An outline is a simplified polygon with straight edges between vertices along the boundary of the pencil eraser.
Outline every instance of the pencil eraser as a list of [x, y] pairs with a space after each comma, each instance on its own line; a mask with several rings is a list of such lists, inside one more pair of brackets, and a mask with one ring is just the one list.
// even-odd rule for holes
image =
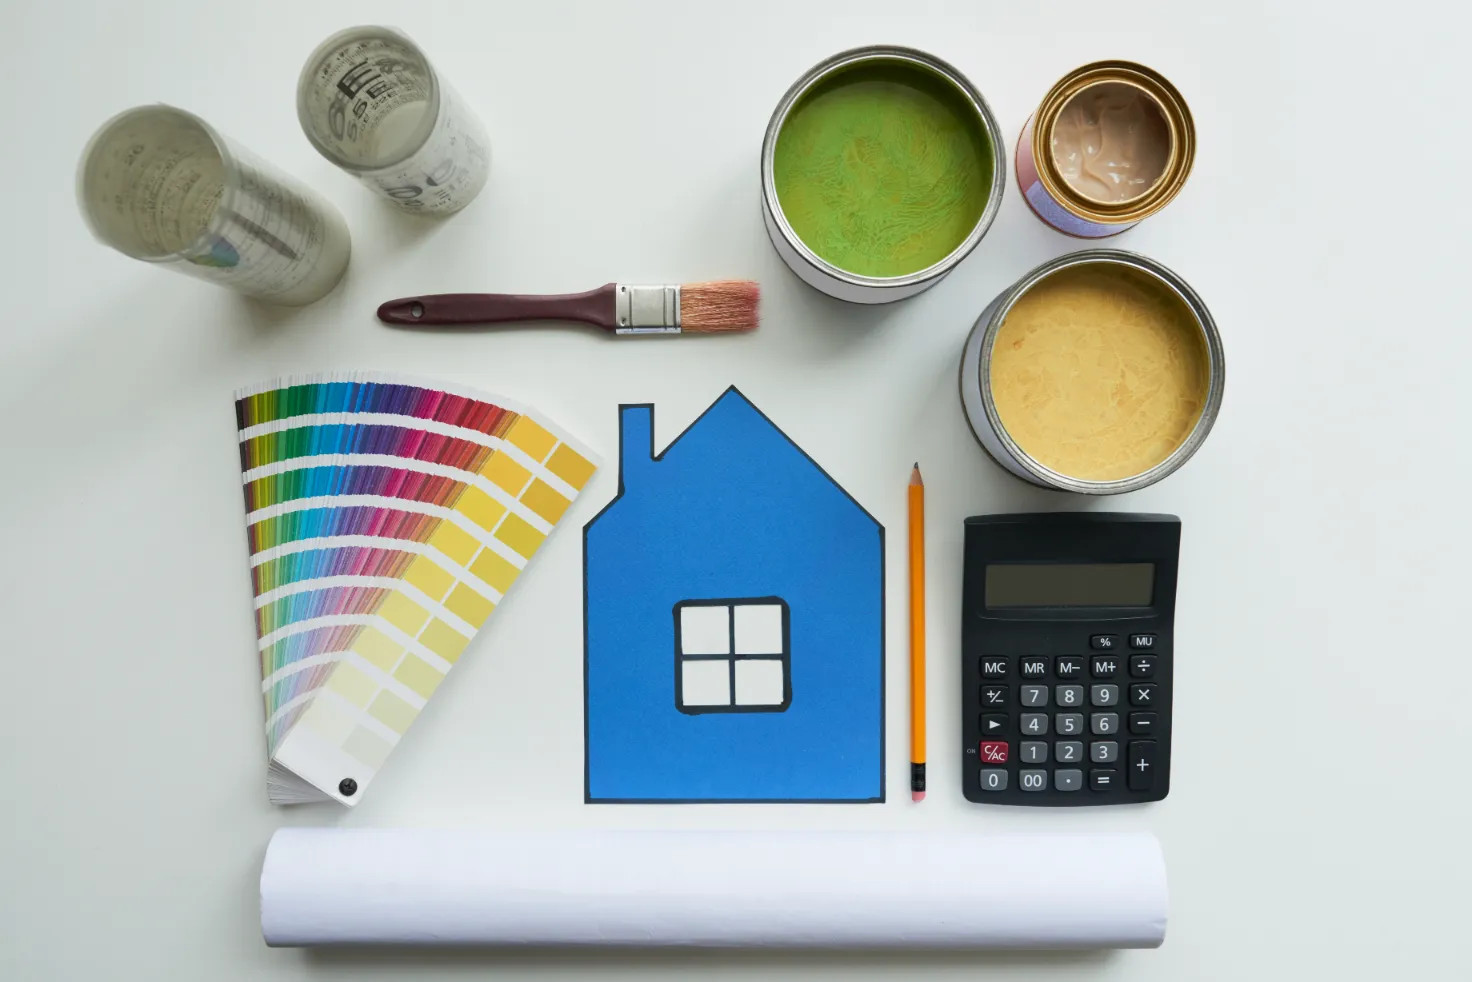
[[912, 791], [912, 801], [918, 802], [924, 800], [926, 792], [922, 791]]

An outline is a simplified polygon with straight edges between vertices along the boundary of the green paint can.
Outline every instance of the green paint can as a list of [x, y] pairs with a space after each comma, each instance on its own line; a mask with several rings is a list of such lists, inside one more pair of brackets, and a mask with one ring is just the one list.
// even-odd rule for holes
[[888, 46], [872, 46], [843, 52], [814, 67], [789, 89], [776, 108], [767, 129], [762, 152], [762, 203], [767, 230], [778, 253], [805, 282], [837, 298], [860, 303], [884, 303], [912, 296], [937, 283], [974, 248], [993, 221], [1003, 194], [1006, 170], [1003, 145], [995, 119], [980, 92], [953, 66], [919, 50]]

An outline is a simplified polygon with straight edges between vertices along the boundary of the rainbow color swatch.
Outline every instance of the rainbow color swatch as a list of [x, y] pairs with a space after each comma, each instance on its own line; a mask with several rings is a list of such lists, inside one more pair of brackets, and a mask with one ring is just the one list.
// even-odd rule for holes
[[236, 410], [266, 724], [270, 800], [282, 804], [332, 799], [352, 806], [593, 474], [599, 458], [545, 417], [486, 394], [369, 372], [282, 378], [237, 392]]

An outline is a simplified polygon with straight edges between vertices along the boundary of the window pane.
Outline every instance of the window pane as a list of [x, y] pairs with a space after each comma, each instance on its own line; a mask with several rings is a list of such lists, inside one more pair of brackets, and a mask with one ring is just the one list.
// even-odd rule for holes
[[730, 636], [729, 607], [722, 606], [685, 606], [681, 608], [681, 653], [689, 655], [721, 655], [730, 654]]
[[746, 659], [735, 662], [736, 696], [736, 705], [780, 705], [785, 700], [785, 691], [782, 662], [777, 659]]
[[736, 606], [734, 610], [736, 654], [761, 654], [784, 655], [782, 625], [782, 607], [774, 604]]
[[682, 703], [685, 707], [730, 705], [730, 662], [726, 660], [688, 660], [681, 663], [682, 681]]

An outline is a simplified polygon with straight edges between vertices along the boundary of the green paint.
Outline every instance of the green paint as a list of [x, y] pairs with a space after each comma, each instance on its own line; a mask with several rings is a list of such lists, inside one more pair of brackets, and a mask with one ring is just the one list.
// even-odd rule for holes
[[985, 210], [993, 175], [992, 145], [973, 106], [948, 80], [910, 63], [884, 62], [857, 66], [832, 76], [810, 90], [790, 112], [778, 135], [774, 157], [775, 190], [782, 212], [800, 239], [819, 257], [847, 272], [876, 277], [898, 277], [918, 272], [942, 260], [967, 238]]

